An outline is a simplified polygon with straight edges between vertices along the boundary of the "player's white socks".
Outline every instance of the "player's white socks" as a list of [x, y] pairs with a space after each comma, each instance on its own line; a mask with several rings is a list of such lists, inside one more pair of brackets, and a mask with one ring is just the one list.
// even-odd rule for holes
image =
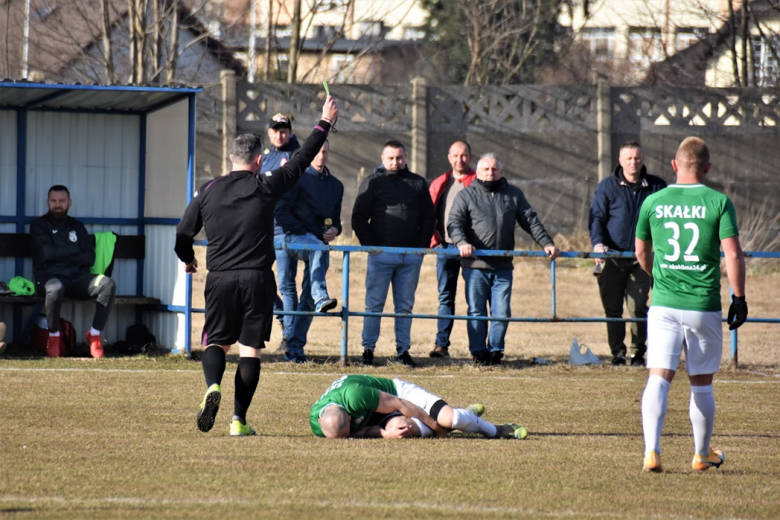
[[452, 428], [465, 432], [476, 433], [480, 433], [490, 438], [496, 437], [496, 426], [482, 419], [468, 409], [460, 408], [453, 408]]
[[101, 335], [101, 331], [98, 330], [93, 327], [91, 327], [89, 333], [92, 336], [97, 337]]
[[421, 438], [425, 438], [433, 436], [433, 431], [426, 425], [416, 417], [412, 417], [411, 420], [416, 424], [420, 431]]
[[667, 409], [668, 397], [670, 382], [660, 376], [654, 375], [648, 378], [641, 405], [643, 429], [646, 455], [652, 450], [660, 455], [660, 438]]
[[710, 446], [713, 432], [716, 407], [712, 385], [704, 386], [691, 386], [691, 397], [689, 410], [693, 433], [695, 449], [696, 453], [703, 456], [709, 455]]

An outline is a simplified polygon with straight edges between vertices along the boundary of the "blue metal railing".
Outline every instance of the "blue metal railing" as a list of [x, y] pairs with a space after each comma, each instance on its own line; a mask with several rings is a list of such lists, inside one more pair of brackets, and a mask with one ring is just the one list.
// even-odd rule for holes
[[[350, 261], [350, 253], [377, 253], [381, 252], [407, 254], [459, 256], [458, 249], [447, 249], [356, 246], [324, 246], [305, 244], [285, 244], [279, 249], [298, 250], [324, 250], [343, 253], [342, 268], [342, 309], [338, 312], [321, 313], [297, 311], [285, 311], [274, 313], [278, 315], [307, 315], [321, 317], [340, 317], [342, 322], [340, 361], [346, 365], [348, 350], [348, 326], [350, 317], [398, 317], [426, 319], [437, 319], [441, 318], [457, 320], [491, 321], [537, 323], [641, 322], [647, 321], [641, 318], [623, 318], [589, 317], [564, 318], [558, 317], [556, 307], [556, 260], [551, 260], [551, 316], [543, 318], [515, 317], [496, 318], [488, 316], [477, 316], [422, 314], [415, 313], [407, 314], [349, 311]], [[529, 257], [548, 258], [547, 253], [540, 251], [514, 250], [510, 251], [490, 250], [476, 250], [473, 256], [504, 257]], [[583, 252], [561, 252], [560, 258], [580, 259], [597, 258], [634, 258], [634, 253], [609, 252], [605, 253]], [[745, 252], [746, 258], [773, 258], [780, 259], [780, 252]], [[738, 335], [735, 329], [731, 334], [731, 358], [736, 361], [738, 354]], [[202, 313], [206, 310], [191, 307], [191, 295], [188, 293], [186, 304], [183, 310], [188, 317], [191, 312]], [[747, 322], [762, 323], [780, 323], [779, 318], [748, 318]], [[190, 333], [185, 335], [185, 352], [191, 354]], [[196, 241], [195, 246], [206, 246], [206, 241]], [[169, 310], [180, 311], [179, 308]]]

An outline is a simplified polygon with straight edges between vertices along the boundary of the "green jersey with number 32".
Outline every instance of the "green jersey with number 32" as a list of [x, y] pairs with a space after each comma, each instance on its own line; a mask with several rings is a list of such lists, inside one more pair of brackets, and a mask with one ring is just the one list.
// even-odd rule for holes
[[369, 420], [379, 405], [380, 391], [396, 396], [397, 392], [393, 380], [365, 375], [345, 375], [333, 382], [320, 398], [313, 406], [310, 413], [310, 425], [313, 432], [316, 436], [325, 437], [318, 421], [324, 409], [331, 405], [338, 405], [351, 416], [350, 433], [353, 434], [368, 424]]
[[735, 210], [732, 202], [727, 196], [701, 184], [674, 184], [650, 196], [642, 204], [636, 231], [637, 238], [647, 241], [652, 240], [654, 252], [652, 305], [686, 310], [721, 311], [720, 280], [720, 241], [738, 235]]

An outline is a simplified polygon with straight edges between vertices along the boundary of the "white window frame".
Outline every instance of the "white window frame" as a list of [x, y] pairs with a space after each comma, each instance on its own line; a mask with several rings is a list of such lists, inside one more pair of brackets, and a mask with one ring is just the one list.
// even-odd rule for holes
[[615, 42], [615, 32], [614, 28], [604, 27], [595, 27], [593, 28], [583, 28], [581, 34], [581, 39], [583, 47], [585, 47], [592, 58], [598, 61], [604, 61], [614, 58]]

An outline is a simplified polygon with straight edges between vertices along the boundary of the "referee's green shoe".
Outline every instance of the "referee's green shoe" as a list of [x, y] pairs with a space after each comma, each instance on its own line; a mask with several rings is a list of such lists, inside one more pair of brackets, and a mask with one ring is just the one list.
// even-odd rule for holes
[[207, 390], [199, 409], [197, 416], [197, 423], [198, 429], [202, 432], [208, 432], [213, 428], [215, 420], [221, 401], [221, 389], [219, 384], [212, 384]]
[[230, 426], [230, 436], [253, 436], [257, 433], [248, 425], [242, 422], [238, 419], [233, 419]]

